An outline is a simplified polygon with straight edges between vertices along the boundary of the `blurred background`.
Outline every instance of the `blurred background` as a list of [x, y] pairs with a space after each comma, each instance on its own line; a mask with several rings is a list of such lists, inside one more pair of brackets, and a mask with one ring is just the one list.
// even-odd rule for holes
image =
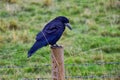
[[37, 51], [31, 58], [27, 59], [27, 52], [33, 44], [35, 42], [35, 38], [37, 33], [42, 30], [46, 23], [47, 23], [54, 18], [58, 16], [65, 16], [69, 18], [73, 29], [72, 31], [66, 29], [62, 37], [57, 44], [63, 45], [64, 47], [66, 77], [66, 80], [86, 80], [84, 79], [93, 80], [120, 80], [120, 0], [0, 0], [0, 80], [23, 80], [28, 79], [33, 80], [39, 78], [47, 80], [51, 80], [51, 59], [50, 50], [49, 46], [43, 48]]

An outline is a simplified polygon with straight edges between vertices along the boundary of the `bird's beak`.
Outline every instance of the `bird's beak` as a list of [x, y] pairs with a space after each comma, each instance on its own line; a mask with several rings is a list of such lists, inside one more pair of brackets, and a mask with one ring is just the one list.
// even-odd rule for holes
[[71, 30], [72, 30], [71, 25], [68, 23], [66, 23], [65, 26], [66, 26]]

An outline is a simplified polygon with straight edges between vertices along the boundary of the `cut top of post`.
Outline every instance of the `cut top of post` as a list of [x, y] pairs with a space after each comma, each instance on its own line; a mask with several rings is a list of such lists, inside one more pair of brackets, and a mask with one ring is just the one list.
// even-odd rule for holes
[[64, 47], [61, 46], [51, 46], [51, 49], [62, 48]]

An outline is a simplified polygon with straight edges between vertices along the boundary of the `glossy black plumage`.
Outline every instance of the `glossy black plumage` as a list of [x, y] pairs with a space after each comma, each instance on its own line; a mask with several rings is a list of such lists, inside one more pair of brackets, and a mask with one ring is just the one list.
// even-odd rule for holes
[[28, 52], [28, 57], [29, 57], [38, 50], [38, 49], [44, 47], [42, 46], [51, 45], [57, 44], [56, 43], [60, 38], [65, 29], [65, 26], [69, 26], [67, 27], [71, 29], [70, 25], [69, 24], [68, 25], [69, 21], [66, 17], [62, 16], [58, 16], [60, 17], [57, 17], [51, 21], [47, 24], [45, 26], [42, 31], [38, 33], [36, 37], [36, 41], [29, 51]]

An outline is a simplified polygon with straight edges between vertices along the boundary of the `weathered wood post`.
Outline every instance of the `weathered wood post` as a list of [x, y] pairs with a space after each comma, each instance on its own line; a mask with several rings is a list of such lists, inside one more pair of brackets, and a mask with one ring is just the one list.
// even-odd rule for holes
[[51, 47], [51, 51], [52, 65], [52, 80], [65, 80], [65, 76], [64, 63], [64, 52], [63, 47]]

